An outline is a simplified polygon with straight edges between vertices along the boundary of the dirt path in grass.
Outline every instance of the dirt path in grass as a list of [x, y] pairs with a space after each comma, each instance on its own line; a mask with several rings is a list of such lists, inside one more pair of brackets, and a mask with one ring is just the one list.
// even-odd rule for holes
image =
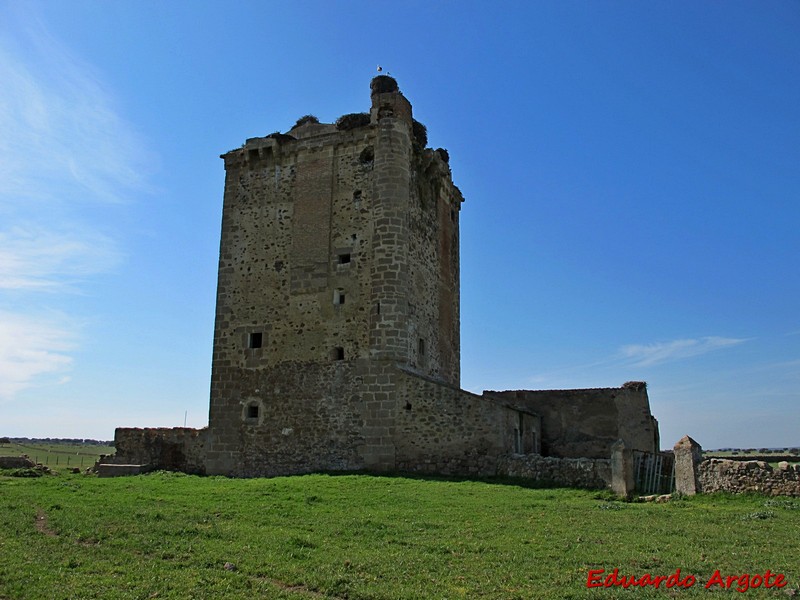
[[37, 509], [37, 512], [35, 520], [35, 526], [37, 530], [41, 533], [51, 537], [58, 536], [56, 532], [49, 528], [48, 523], [48, 519], [46, 514], [42, 509]]
[[324, 598], [328, 600], [345, 600], [344, 598], [340, 598], [336, 596], [329, 596], [319, 592], [310, 589], [303, 585], [290, 585], [278, 580], [270, 578], [259, 578], [268, 582], [278, 588], [284, 591], [301, 594], [314, 598]]

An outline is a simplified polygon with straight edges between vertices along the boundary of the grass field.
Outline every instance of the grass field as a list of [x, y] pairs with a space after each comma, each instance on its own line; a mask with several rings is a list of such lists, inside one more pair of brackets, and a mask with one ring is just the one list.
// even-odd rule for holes
[[115, 450], [113, 446], [82, 444], [33, 442], [23, 443], [13, 442], [9, 444], [0, 444], [0, 456], [19, 456], [23, 454], [27, 455], [36, 462], [55, 468], [77, 467], [86, 468], [94, 465], [99, 456], [113, 454]]
[[[376, 599], [472, 598], [523, 599], [707, 597], [704, 586], [718, 568], [723, 576], [771, 572], [786, 574], [787, 586], [779, 590], [749, 589], [744, 597], [783, 597], [800, 586], [800, 500], [708, 495], [659, 504], [624, 503], [612, 500], [607, 493], [561, 489], [532, 489], [511, 484], [356, 475], [321, 475], [243, 480], [158, 473], [135, 477], [104, 479], [79, 474], [25, 478], [0, 477], [0, 599], [83, 598], [319, 598]], [[589, 570], [616, 568], [623, 575], [670, 575], [678, 569], [697, 578], [691, 588], [586, 588]], [[733, 589], [719, 589], [711, 597], [742, 596]]]

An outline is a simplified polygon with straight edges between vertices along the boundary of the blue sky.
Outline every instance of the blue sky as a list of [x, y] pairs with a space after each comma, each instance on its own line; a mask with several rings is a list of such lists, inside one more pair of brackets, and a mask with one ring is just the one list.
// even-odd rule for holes
[[114, 426], [206, 425], [224, 170], [219, 155], [254, 137], [288, 129], [308, 112], [327, 122], [369, 107], [369, 82], [379, 63], [396, 78], [429, 133], [429, 145], [449, 149], [453, 174], [466, 199], [462, 212], [462, 386], [471, 391], [619, 386], [628, 380], [646, 380], [665, 448], [687, 433], [708, 448], [800, 445], [800, 61], [800, 5], [796, 2], [181, 2], [0, 2], [0, 435], [112, 438]]

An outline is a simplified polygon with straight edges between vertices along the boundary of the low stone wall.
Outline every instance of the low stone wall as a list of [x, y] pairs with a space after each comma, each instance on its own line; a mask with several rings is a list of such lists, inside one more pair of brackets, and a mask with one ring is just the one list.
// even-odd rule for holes
[[30, 468], [35, 466], [35, 462], [26, 456], [18, 456], [16, 457], [10, 456], [0, 457], [0, 468], [7, 469]]
[[207, 429], [177, 428], [117, 428], [115, 432], [115, 441], [116, 453], [102, 462], [117, 464], [148, 465], [155, 469], [172, 470], [195, 474], [205, 474], [205, 454]]
[[498, 462], [497, 474], [511, 477], [518, 477], [570, 487], [595, 489], [608, 488], [611, 483], [611, 461], [607, 459], [567, 458], [545, 457], [538, 455], [508, 455], [500, 458]]
[[725, 459], [708, 459], [699, 463], [697, 467], [697, 475], [700, 491], [708, 493], [721, 491], [734, 493], [753, 492], [774, 496], [781, 495], [800, 497], [800, 464], [791, 465], [786, 462], [780, 462], [778, 468], [772, 468], [768, 463], [761, 461], [737, 461]]

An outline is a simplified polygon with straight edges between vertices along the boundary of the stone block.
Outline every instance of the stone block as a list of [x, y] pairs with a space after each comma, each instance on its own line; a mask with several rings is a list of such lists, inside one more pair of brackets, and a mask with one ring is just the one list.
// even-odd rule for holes
[[152, 470], [152, 465], [126, 464], [122, 464], [100, 463], [95, 468], [99, 477], [111, 477], [136, 475], [148, 472]]
[[689, 436], [685, 436], [673, 447], [675, 466], [675, 491], [682, 494], [693, 495], [702, 491], [698, 476], [698, 467], [702, 459], [702, 446]]
[[611, 448], [611, 469], [612, 475], [611, 488], [614, 493], [621, 497], [630, 498], [633, 492], [635, 485], [633, 469], [633, 459], [632, 450], [627, 448], [623, 440], [618, 440]]

